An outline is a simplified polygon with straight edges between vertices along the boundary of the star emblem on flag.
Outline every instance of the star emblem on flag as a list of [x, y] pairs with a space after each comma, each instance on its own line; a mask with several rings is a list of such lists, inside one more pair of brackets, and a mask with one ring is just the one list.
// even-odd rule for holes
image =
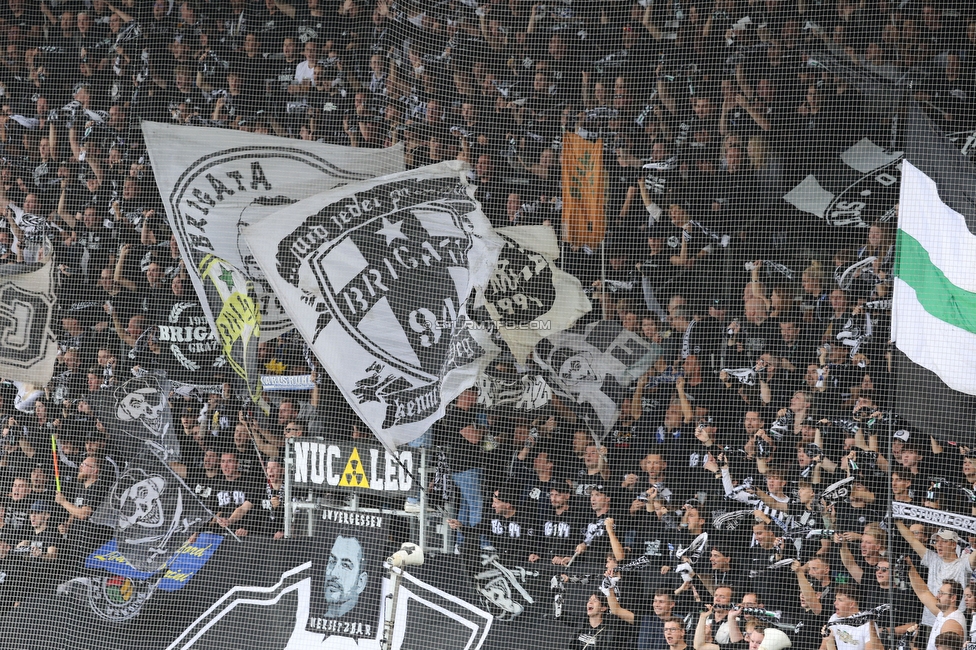
[[234, 285], [234, 279], [230, 269], [225, 267], [221, 267], [221, 272], [218, 276], [219, 279], [225, 283], [228, 289], [232, 289]]
[[382, 227], [375, 234], [385, 236], [387, 246], [391, 245], [393, 241], [399, 239], [410, 240], [407, 236], [402, 233], [403, 220], [393, 223], [384, 216], [382, 219]]

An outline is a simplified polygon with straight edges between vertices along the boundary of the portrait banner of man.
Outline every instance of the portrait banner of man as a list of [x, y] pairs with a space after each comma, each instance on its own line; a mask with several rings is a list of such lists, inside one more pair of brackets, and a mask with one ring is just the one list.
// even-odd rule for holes
[[381, 609], [381, 591], [383, 575], [381, 551], [383, 538], [383, 516], [335, 511], [325, 511], [325, 525], [316, 536], [317, 542], [313, 557], [313, 580], [310, 612], [306, 626], [307, 630], [332, 636], [341, 636], [359, 638], [375, 638], [379, 632]]

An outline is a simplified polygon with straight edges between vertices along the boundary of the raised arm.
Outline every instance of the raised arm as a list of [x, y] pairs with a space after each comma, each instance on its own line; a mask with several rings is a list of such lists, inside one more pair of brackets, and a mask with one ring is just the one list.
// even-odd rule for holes
[[815, 615], [819, 616], [823, 610], [823, 606], [812, 585], [805, 574], [805, 566], [798, 561], [794, 561], [791, 567], [796, 577], [801, 592], [807, 604]]
[[859, 585], [862, 583], [863, 575], [864, 571], [858, 564], [854, 558], [849, 548], [845, 533], [838, 533], [834, 535], [834, 540], [840, 547], [840, 558], [845, 568]]
[[903, 521], [899, 520], [895, 522], [897, 529], [905, 540], [913, 549], [920, 558], [924, 558], [927, 552], [927, 549], [923, 543], [917, 539], [915, 537], [908, 528]]
[[934, 615], [939, 615], [938, 599], [932, 594], [927, 585], [918, 573], [910, 557], [906, 557], [905, 562], [909, 570], [909, 576], [912, 587], [916, 595], [925, 607]]

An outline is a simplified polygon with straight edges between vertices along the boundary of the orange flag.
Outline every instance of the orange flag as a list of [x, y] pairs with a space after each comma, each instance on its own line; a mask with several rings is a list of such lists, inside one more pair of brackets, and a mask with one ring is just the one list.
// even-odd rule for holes
[[563, 201], [562, 216], [563, 240], [574, 246], [587, 245], [595, 249], [603, 241], [605, 233], [605, 176], [603, 164], [603, 151], [602, 140], [590, 142], [574, 134], [568, 134], [563, 137], [562, 166], [562, 195]]

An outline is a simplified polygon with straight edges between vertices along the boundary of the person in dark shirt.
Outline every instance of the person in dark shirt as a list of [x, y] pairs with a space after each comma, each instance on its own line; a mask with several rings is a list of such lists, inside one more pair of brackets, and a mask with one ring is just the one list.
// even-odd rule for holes
[[223, 481], [217, 485], [216, 498], [218, 510], [214, 513], [217, 525], [232, 531], [239, 537], [248, 536], [252, 520], [256, 526], [258, 518], [249, 516], [256, 506], [260, 506], [263, 496], [263, 491], [258, 480], [247, 476], [240, 469], [237, 451], [225, 450], [221, 455], [220, 463]]
[[584, 650], [617, 649], [617, 624], [608, 614], [607, 598], [598, 592], [593, 592], [586, 603], [586, 611], [584, 620], [579, 623], [576, 633], [567, 648], [573, 650]]
[[63, 485], [63, 490], [56, 493], [55, 502], [67, 512], [68, 518], [59, 528], [75, 546], [75, 550], [82, 555], [99, 547], [111, 535], [111, 529], [93, 525], [90, 520], [96, 508], [103, 503], [108, 494], [110, 486], [101, 475], [101, 460], [95, 456], [89, 456], [84, 458], [78, 466], [77, 480]]
[[51, 505], [45, 500], [35, 500], [30, 509], [30, 525], [24, 530], [14, 548], [14, 553], [22, 557], [27, 567], [25, 572], [26, 582], [30, 586], [32, 591], [44, 586], [56, 578], [56, 570], [62, 559], [58, 549], [64, 545], [64, 539], [51, 523]]

